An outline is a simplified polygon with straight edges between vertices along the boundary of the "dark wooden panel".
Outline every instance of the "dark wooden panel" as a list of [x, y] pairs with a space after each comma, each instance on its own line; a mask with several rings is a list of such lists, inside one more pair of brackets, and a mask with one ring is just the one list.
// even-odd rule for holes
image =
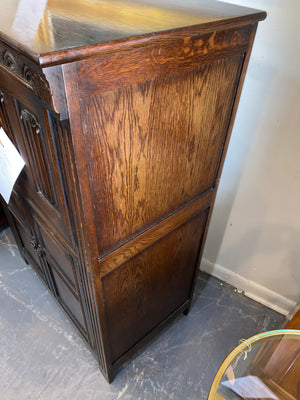
[[64, 280], [63, 276], [59, 272], [52, 263], [46, 256], [45, 261], [52, 277], [53, 282], [54, 286], [54, 292], [58, 300], [62, 305], [66, 312], [70, 317], [75, 324], [80, 330], [83, 335], [86, 336], [86, 326], [80, 302], [74, 292], [72, 292]]
[[25, 223], [20, 214], [19, 214], [12, 208], [10, 208], [11, 216], [13, 220], [14, 229], [17, 233], [18, 237], [19, 246], [22, 255], [28, 263], [30, 263], [38, 273], [46, 284], [49, 286], [49, 282], [47, 279], [47, 275], [43, 267], [41, 257], [42, 253], [42, 249], [39, 244], [36, 233], [33, 229], [31, 224]]
[[17, 100], [15, 100], [17, 114], [20, 121], [20, 127], [24, 144], [24, 148], [26, 155], [26, 168], [29, 169], [28, 176], [32, 178], [32, 189], [37, 192], [42, 196], [56, 208], [58, 207], [57, 191], [55, 186], [56, 181], [53, 175], [54, 168], [51, 151], [49, 144], [49, 140], [48, 136], [47, 127], [44, 121], [44, 117], [42, 114], [42, 109], [35, 109], [34, 111], [22, 104]]
[[23, 194], [28, 200], [31, 206], [49, 225], [49, 229], [56, 230], [64, 240], [72, 244], [74, 240], [71, 227], [72, 223], [69, 213], [68, 203], [66, 197], [63, 180], [67, 177], [61, 173], [62, 158], [58, 148], [60, 143], [58, 137], [59, 123], [30, 90], [18, 82], [13, 83], [9, 74], [0, 70], [0, 87], [3, 97], [0, 107], [0, 114], [8, 134], [18, 150], [25, 162], [25, 166], [16, 183], [16, 190]]
[[84, 134], [86, 139], [85, 147], [90, 177], [90, 187], [94, 204], [95, 221], [102, 221], [96, 227], [100, 254], [107, 252], [134, 235], [200, 195], [214, 185], [225, 139], [243, 56], [239, 55], [190, 69], [184, 72], [176, 73], [89, 98], [81, 102]]
[[50, 236], [46, 229], [43, 225], [39, 224], [39, 231], [41, 238], [42, 245], [46, 252], [48, 258], [52, 259], [57, 268], [71, 287], [76, 294], [78, 293], [78, 286], [76, 278], [75, 270], [74, 265], [74, 258], [69, 253], [55, 237], [55, 235]]
[[115, 361], [160, 323], [190, 298], [191, 287], [198, 256], [199, 246], [206, 222], [207, 211], [171, 233], [155, 244], [128, 261], [102, 278], [102, 283], [106, 307], [105, 311], [112, 361]]
[[33, 223], [31, 213], [28, 205], [22, 193], [18, 190], [14, 189], [11, 195], [10, 201], [8, 207], [8, 209], [14, 213], [15, 214], [19, 215], [22, 220], [26, 225], [32, 229], [33, 229]]

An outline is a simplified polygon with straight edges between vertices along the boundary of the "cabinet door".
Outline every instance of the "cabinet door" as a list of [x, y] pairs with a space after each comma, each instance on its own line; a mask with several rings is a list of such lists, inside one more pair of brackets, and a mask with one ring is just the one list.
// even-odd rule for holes
[[61, 167], [60, 153], [57, 148], [57, 124], [53, 123], [54, 116], [43, 105], [30, 90], [20, 84], [15, 84], [11, 91], [4, 87], [6, 83], [0, 70], [1, 121], [5, 130], [17, 148], [25, 162], [25, 167], [16, 184], [16, 191], [22, 192], [32, 207], [48, 225], [50, 230], [55, 230], [62, 240], [72, 243], [73, 239], [66, 196], [64, 189], [63, 178]]
[[82, 280], [77, 265], [79, 264], [75, 253], [66, 248], [53, 236], [51, 234], [43, 223], [37, 219], [36, 230], [38, 237], [39, 246], [41, 247], [44, 266], [45, 269], [51, 282], [51, 290], [54, 295], [65, 311], [79, 330], [85, 339], [89, 338], [87, 329], [86, 318], [83, 307], [83, 297], [81, 292]]
[[25, 153], [28, 179], [32, 190], [35, 194], [34, 199], [37, 206], [42, 217], [46, 218], [46, 221], [50, 221], [55, 228], [64, 238], [70, 238], [71, 236], [67, 207], [65, 201], [65, 195], [61, 178], [60, 163], [57, 154], [55, 134], [52, 130], [51, 117], [50, 113], [43, 108], [43, 106], [37, 103], [28, 107], [15, 98], [14, 100], [15, 105], [19, 118], [19, 122], [23, 151]]
[[[50, 285], [47, 272], [44, 267], [42, 258], [43, 256], [43, 250], [39, 243], [33, 221], [29, 222], [30, 214], [29, 209], [23, 199], [15, 192], [13, 198], [13, 202], [9, 206], [10, 215], [9, 216], [11, 226], [14, 231], [20, 251], [26, 262], [33, 266], [36, 271], [47, 285], [49, 288]], [[22, 205], [21, 212], [18, 203]]]
[[10, 224], [13, 230], [21, 252], [26, 261], [32, 265], [41, 277], [92, 348], [94, 347], [93, 335], [87, 322], [85, 294], [79, 269], [74, 237], [71, 230], [72, 225], [68, 205], [75, 201], [71, 198], [67, 198], [66, 192], [71, 193], [74, 182], [68, 136], [68, 125], [60, 122], [56, 115], [46, 108], [43, 103], [38, 100], [33, 93], [21, 84], [5, 75], [0, 67], [0, 91], [1, 99], [0, 112], [1, 124], [26, 163], [16, 183], [8, 206]]

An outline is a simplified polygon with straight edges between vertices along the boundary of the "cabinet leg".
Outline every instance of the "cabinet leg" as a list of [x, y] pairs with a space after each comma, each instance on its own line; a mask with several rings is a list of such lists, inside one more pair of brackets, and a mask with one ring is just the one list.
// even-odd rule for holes
[[189, 314], [191, 307], [191, 301], [185, 309], [184, 308], [183, 314], [187, 316]]
[[26, 256], [23, 251], [19, 252], [21, 253], [22, 258], [26, 264], [26, 265], [30, 265], [30, 263], [28, 261]]
[[[106, 379], [109, 384], [113, 382], [112, 381], [114, 380], [114, 372], [110, 371], [108, 371], [107, 374], [104, 375]], [[104, 372], [100, 369], [100, 370], [102, 373]]]

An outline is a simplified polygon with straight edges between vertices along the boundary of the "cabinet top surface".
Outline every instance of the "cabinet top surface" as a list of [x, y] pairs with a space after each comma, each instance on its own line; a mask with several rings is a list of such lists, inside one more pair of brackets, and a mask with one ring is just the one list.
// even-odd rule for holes
[[245, 17], [257, 19], [264, 19], [264, 13], [251, 9], [211, 0], [58, 0], [0, 0], [1, 11], [0, 18], [0, 39], [26, 52], [32, 57], [37, 58], [41, 55], [74, 48], [119, 40], [185, 27], [229, 19]]

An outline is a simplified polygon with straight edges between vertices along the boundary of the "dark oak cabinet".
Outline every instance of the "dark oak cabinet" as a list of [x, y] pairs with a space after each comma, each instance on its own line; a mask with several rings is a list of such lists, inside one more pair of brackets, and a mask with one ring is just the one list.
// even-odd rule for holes
[[71, 319], [94, 354], [105, 377], [110, 381], [115, 371], [122, 362], [180, 312], [187, 312], [191, 303], [194, 284], [225, 155], [258, 21], [265, 18], [266, 13], [211, 1], [188, 3], [184, 9], [180, 2], [133, 1], [124, 3], [121, 9], [118, 2], [70, 1], [48, 0], [33, 36], [18, 33], [23, 27], [11, 22], [18, 14], [13, 2], [5, 2], [0, 22], [0, 123], [20, 153], [26, 164], [15, 185], [9, 204], [4, 206], [22, 256], [32, 265]]

